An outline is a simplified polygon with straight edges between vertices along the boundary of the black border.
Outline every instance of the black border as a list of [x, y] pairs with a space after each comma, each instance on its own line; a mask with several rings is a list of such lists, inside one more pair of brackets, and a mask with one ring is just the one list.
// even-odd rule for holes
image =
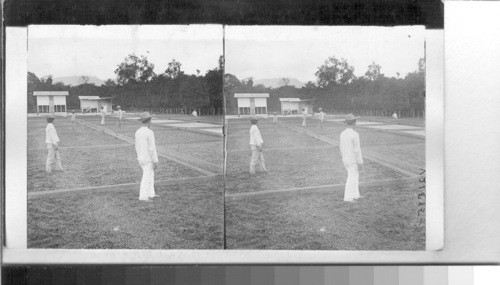
[[444, 4], [439, 0], [279, 0], [165, 0], [30, 0], [5, 0], [4, 7], [5, 15], [5, 25], [10, 26], [24, 26], [32, 24], [85, 24], [89, 25], [120, 24], [198, 24], [205, 23], [235, 25], [374, 25], [383, 26], [408, 25], [424, 25], [429, 29], [442, 29], [444, 25]]

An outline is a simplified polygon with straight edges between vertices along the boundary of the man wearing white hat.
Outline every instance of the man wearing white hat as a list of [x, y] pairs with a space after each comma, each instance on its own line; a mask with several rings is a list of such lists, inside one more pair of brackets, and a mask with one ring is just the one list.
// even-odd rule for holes
[[142, 127], [137, 130], [135, 134], [135, 145], [138, 161], [143, 171], [143, 174], [140, 186], [140, 192], [139, 199], [145, 201], [151, 201], [150, 198], [159, 197], [155, 194], [154, 185], [154, 171], [158, 165], [158, 159], [155, 142], [154, 132], [150, 129], [151, 119], [155, 115], [150, 115], [148, 111], [140, 114], [140, 118], [138, 120], [142, 122]]
[[104, 125], [105, 123], [105, 118], [106, 112], [103, 106], [99, 107], [102, 109], [100, 110], [101, 116], [101, 125]]
[[359, 191], [359, 174], [358, 169], [362, 169], [363, 160], [360, 145], [359, 134], [353, 129], [356, 125], [356, 120], [360, 117], [356, 117], [352, 114], [350, 114], [345, 117], [345, 123], [347, 124], [347, 128], [341, 133], [339, 146], [342, 157], [342, 160], [347, 170], [348, 175], [345, 187], [344, 201], [353, 203], [357, 202], [356, 199], [361, 198]]
[[123, 128], [121, 127], [122, 123], [123, 113], [125, 113], [125, 112], [121, 110], [121, 106], [117, 106], [117, 110], [116, 114], [117, 118], [117, 124], [119, 129], [121, 130]]
[[319, 120], [319, 124], [320, 132], [323, 132], [323, 126], [325, 114], [322, 110], [322, 108], [319, 108], [318, 118]]
[[302, 117], [302, 126], [305, 127], [306, 127], [307, 111], [306, 107], [305, 109], [304, 107], [301, 115]]
[[48, 154], [46, 162], [46, 172], [51, 174], [52, 168], [52, 164], [55, 160], [58, 170], [64, 171], [61, 165], [61, 159], [58, 151], [58, 147], [59, 139], [55, 128], [53, 122], [55, 117], [52, 114], [47, 116], [47, 121], [48, 123], [46, 127], [46, 143], [48, 151]]
[[257, 126], [258, 119], [254, 117], [250, 120], [252, 125], [249, 132], [250, 134], [250, 141], [249, 143], [251, 148], [252, 154], [250, 164], [250, 173], [254, 175], [256, 165], [259, 164], [264, 172], [267, 172], [265, 165], [263, 154], [262, 152], [263, 140], [261, 136], [260, 131]]

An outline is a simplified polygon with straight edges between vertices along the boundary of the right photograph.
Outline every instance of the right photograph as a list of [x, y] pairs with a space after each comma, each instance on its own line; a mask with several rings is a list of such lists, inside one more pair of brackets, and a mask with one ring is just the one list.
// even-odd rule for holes
[[225, 61], [224, 92], [226, 107], [226, 146], [225, 205], [226, 249], [334, 250], [426, 250], [426, 191], [425, 187], [426, 151], [426, 91], [425, 28], [420, 26], [390, 27], [369, 27], [225, 26]]

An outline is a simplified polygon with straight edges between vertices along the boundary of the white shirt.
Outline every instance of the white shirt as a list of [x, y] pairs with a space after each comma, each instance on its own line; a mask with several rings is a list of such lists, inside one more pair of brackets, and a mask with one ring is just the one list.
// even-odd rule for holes
[[197, 115], [197, 111], [195, 110], [194, 110], [191, 115], [195, 117], [199, 116]]
[[57, 134], [56, 130], [53, 124], [52, 123], [48, 123], [46, 127], [46, 143], [49, 144], [56, 144], [60, 141]]
[[115, 113], [117, 113], [117, 118], [122, 119], [123, 115], [123, 113], [126, 113], [124, 111], [120, 110], [119, 110]]
[[302, 112], [302, 116], [305, 117], [307, 116], [307, 111], [305, 110], [303, 111]]
[[397, 113], [393, 113], [392, 118], [397, 119], [398, 118]]
[[263, 144], [263, 140], [261, 136], [260, 131], [257, 126], [258, 125], [252, 125], [249, 132], [250, 132], [250, 143], [248, 144], [253, 145], [260, 146]]
[[324, 112], [320, 112], [318, 116], [320, 121], [323, 121], [324, 119], [325, 112], [324, 114]]
[[346, 163], [354, 163], [363, 164], [363, 160], [361, 151], [360, 144], [359, 134], [351, 128], [348, 128], [342, 132], [340, 136], [340, 141], [339, 146], [342, 157], [342, 161]]
[[154, 132], [147, 127], [143, 126], [136, 131], [135, 136], [135, 145], [137, 156], [138, 161], [143, 162], [158, 162], [157, 149], [156, 151]]
[[76, 114], [72, 113], [71, 116], [71, 121], [75, 121], [76, 117]]
[[278, 119], [277, 121], [277, 116], [274, 116], [273, 119], [273, 123], [277, 123]]

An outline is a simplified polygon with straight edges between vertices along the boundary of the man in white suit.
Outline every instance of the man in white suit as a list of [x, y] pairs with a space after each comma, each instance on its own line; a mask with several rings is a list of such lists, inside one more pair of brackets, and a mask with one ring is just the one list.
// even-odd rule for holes
[[301, 116], [302, 116], [302, 126], [305, 127], [306, 127], [307, 111], [307, 109], [305, 108], [303, 108]]
[[48, 155], [46, 161], [46, 172], [51, 174], [52, 170], [52, 165], [55, 161], [58, 170], [63, 171], [61, 163], [61, 159], [58, 150], [59, 146], [58, 145], [60, 140], [59, 139], [53, 122], [55, 118], [53, 114], [47, 115], [47, 121], [48, 123], [46, 127], [46, 140], [45, 140], [47, 147], [48, 151]]
[[138, 120], [142, 122], [142, 126], [135, 132], [135, 147], [138, 161], [143, 171], [143, 174], [140, 186], [140, 192], [139, 199], [145, 201], [151, 201], [151, 199], [159, 196], [155, 194], [154, 185], [154, 172], [158, 165], [158, 159], [155, 141], [154, 132], [150, 129], [151, 119], [155, 115], [150, 115], [148, 111], [140, 114], [140, 118]]
[[356, 125], [356, 120], [360, 117], [356, 117], [352, 114], [350, 114], [345, 117], [345, 123], [347, 124], [347, 128], [341, 133], [339, 146], [342, 157], [342, 160], [347, 170], [348, 175], [345, 187], [344, 201], [352, 203], [356, 203], [358, 198], [363, 198], [359, 192], [359, 174], [358, 170], [362, 169], [363, 161], [360, 144], [359, 134], [354, 129]]
[[104, 125], [105, 123], [105, 118], [106, 112], [103, 106], [101, 106], [100, 109], [101, 121], [101, 125]]
[[125, 112], [121, 110], [121, 106], [117, 106], [117, 110], [116, 114], [117, 120], [117, 125], [120, 130], [122, 129], [122, 123], [123, 115]]
[[258, 119], [254, 117], [250, 120], [252, 125], [249, 132], [250, 134], [250, 141], [249, 143], [251, 148], [252, 154], [250, 164], [250, 173], [253, 174], [255, 173], [255, 168], [258, 163], [261, 167], [263, 172], [268, 172], [265, 166], [264, 157], [262, 152], [263, 140], [261, 136], [260, 131], [257, 126]]
[[319, 122], [319, 126], [320, 132], [323, 132], [323, 126], [325, 115], [325, 114], [322, 110], [322, 108], [317, 109], [319, 110], [318, 116]]

